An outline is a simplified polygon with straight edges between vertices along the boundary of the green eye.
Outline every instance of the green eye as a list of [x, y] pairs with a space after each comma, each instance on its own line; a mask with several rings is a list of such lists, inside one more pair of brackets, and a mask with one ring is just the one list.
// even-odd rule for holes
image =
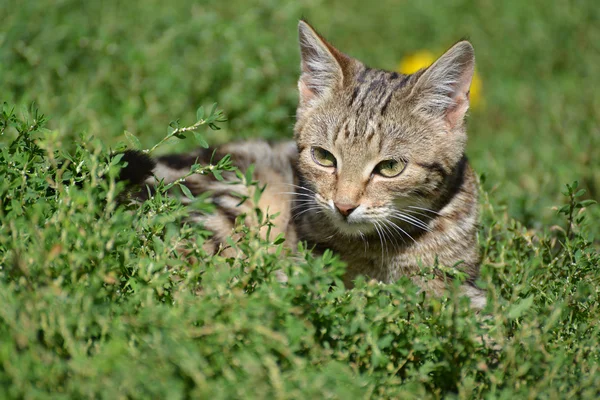
[[404, 170], [406, 163], [402, 161], [398, 160], [384, 160], [377, 165], [374, 172], [384, 177], [391, 178], [397, 176]]
[[325, 167], [336, 167], [336, 160], [334, 156], [328, 151], [322, 148], [318, 147], [312, 147], [312, 156], [314, 161], [318, 164]]

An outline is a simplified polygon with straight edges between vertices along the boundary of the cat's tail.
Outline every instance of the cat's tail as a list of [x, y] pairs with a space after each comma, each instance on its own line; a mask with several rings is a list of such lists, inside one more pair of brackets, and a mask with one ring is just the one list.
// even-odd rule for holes
[[122, 153], [123, 155], [121, 161], [127, 163], [121, 170], [118, 180], [128, 182], [128, 185], [135, 186], [142, 184], [145, 180], [151, 176], [153, 171], [156, 166], [156, 161], [152, 159], [149, 155], [143, 152], [135, 150], [127, 150]]

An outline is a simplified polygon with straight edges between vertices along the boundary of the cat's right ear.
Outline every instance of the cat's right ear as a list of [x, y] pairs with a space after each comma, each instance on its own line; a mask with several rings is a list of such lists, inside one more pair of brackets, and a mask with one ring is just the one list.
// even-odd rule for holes
[[420, 75], [411, 93], [417, 98], [416, 107], [419, 111], [424, 112], [432, 116], [442, 115], [451, 129], [461, 124], [469, 107], [469, 99], [470, 87], [474, 72], [475, 64], [474, 47], [467, 41], [463, 40], [457, 43], [446, 52]]
[[299, 39], [301, 54], [301, 75], [298, 83], [301, 107], [309, 106], [328, 95], [337, 88], [341, 88], [343, 84], [345, 72], [350, 62], [350, 58], [337, 50], [323, 38], [306, 22], [301, 20], [298, 27], [299, 31]]

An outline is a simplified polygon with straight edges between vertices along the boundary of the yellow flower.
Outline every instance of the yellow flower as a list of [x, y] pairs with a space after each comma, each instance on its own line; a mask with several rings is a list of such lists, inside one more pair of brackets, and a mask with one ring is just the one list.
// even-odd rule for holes
[[[405, 74], [411, 74], [432, 64], [436, 59], [435, 55], [431, 52], [427, 50], [421, 50], [406, 56], [401, 60], [398, 66], [398, 72]], [[483, 104], [483, 100], [481, 96], [482, 86], [482, 81], [480, 76], [476, 70], [475, 70], [470, 89], [470, 102], [471, 108], [477, 108]]]
[[433, 53], [427, 50], [422, 50], [417, 52], [410, 54], [404, 57], [400, 62], [398, 68], [398, 72], [405, 74], [411, 74], [418, 71], [419, 69], [427, 67], [433, 63], [436, 59]]

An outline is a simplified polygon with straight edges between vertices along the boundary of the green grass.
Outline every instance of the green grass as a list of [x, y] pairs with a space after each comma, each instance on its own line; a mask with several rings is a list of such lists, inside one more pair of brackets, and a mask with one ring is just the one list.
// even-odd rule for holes
[[[354, 0], [293, 2], [274, 1], [79, 2], [1, 2], [0, 7], [0, 100], [4, 102], [0, 123], [0, 397], [13, 398], [449, 398], [597, 398], [600, 390], [599, 351], [600, 289], [599, 217], [600, 177], [600, 10], [594, 2], [382, 1], [370, 4]], [[488, 289], [489, 306], [479, 317], [451, 289], [446, 299], [425, 299], [408, 280], [385, 286], [360, 281], [350, 292], [338, 283], [344, 267], [332, 254], [318, 259], [302, 249], [298, 258], [287, 257], [278, 240], [261, 241], [255, 229], [239, 227], [245, 238], [236, 244], [243, 258], [208, 257], [200, 248], [209, 233], [182, 223], [188, 211], [160, 190], [158, 196], [140, 205], [117, 206], [123, 187], [115, 182], [119, 161], [110, 152], [130, 144], [123, 131], [130, 131], [147, 149], [162, 141], [173, 119], [192, 126], [198, 106], [218, 102], [229, 119], [219, 130], [198, 130], [207, 141], [216, 144], [241, 137], [291, 138], [299, 64], [295, 23], [304, 15], [339, 48], [373, 66], [394, 69], [403, 56], [424, 48], [437, 53], [466, 35], [474, 43], [485, 105], [470, 111], [468, 157], [483, 178], [481, 244], [484, 257], [481, 284]], [[187, 139], [167, 141], [157, 152], [183, 151], [198, 143], [192, 134]], [[292, 279], [286, 286], [277, 283], [273, 271], [283, 268]], [[194, 207], [209, 207], [201, 198]]]

